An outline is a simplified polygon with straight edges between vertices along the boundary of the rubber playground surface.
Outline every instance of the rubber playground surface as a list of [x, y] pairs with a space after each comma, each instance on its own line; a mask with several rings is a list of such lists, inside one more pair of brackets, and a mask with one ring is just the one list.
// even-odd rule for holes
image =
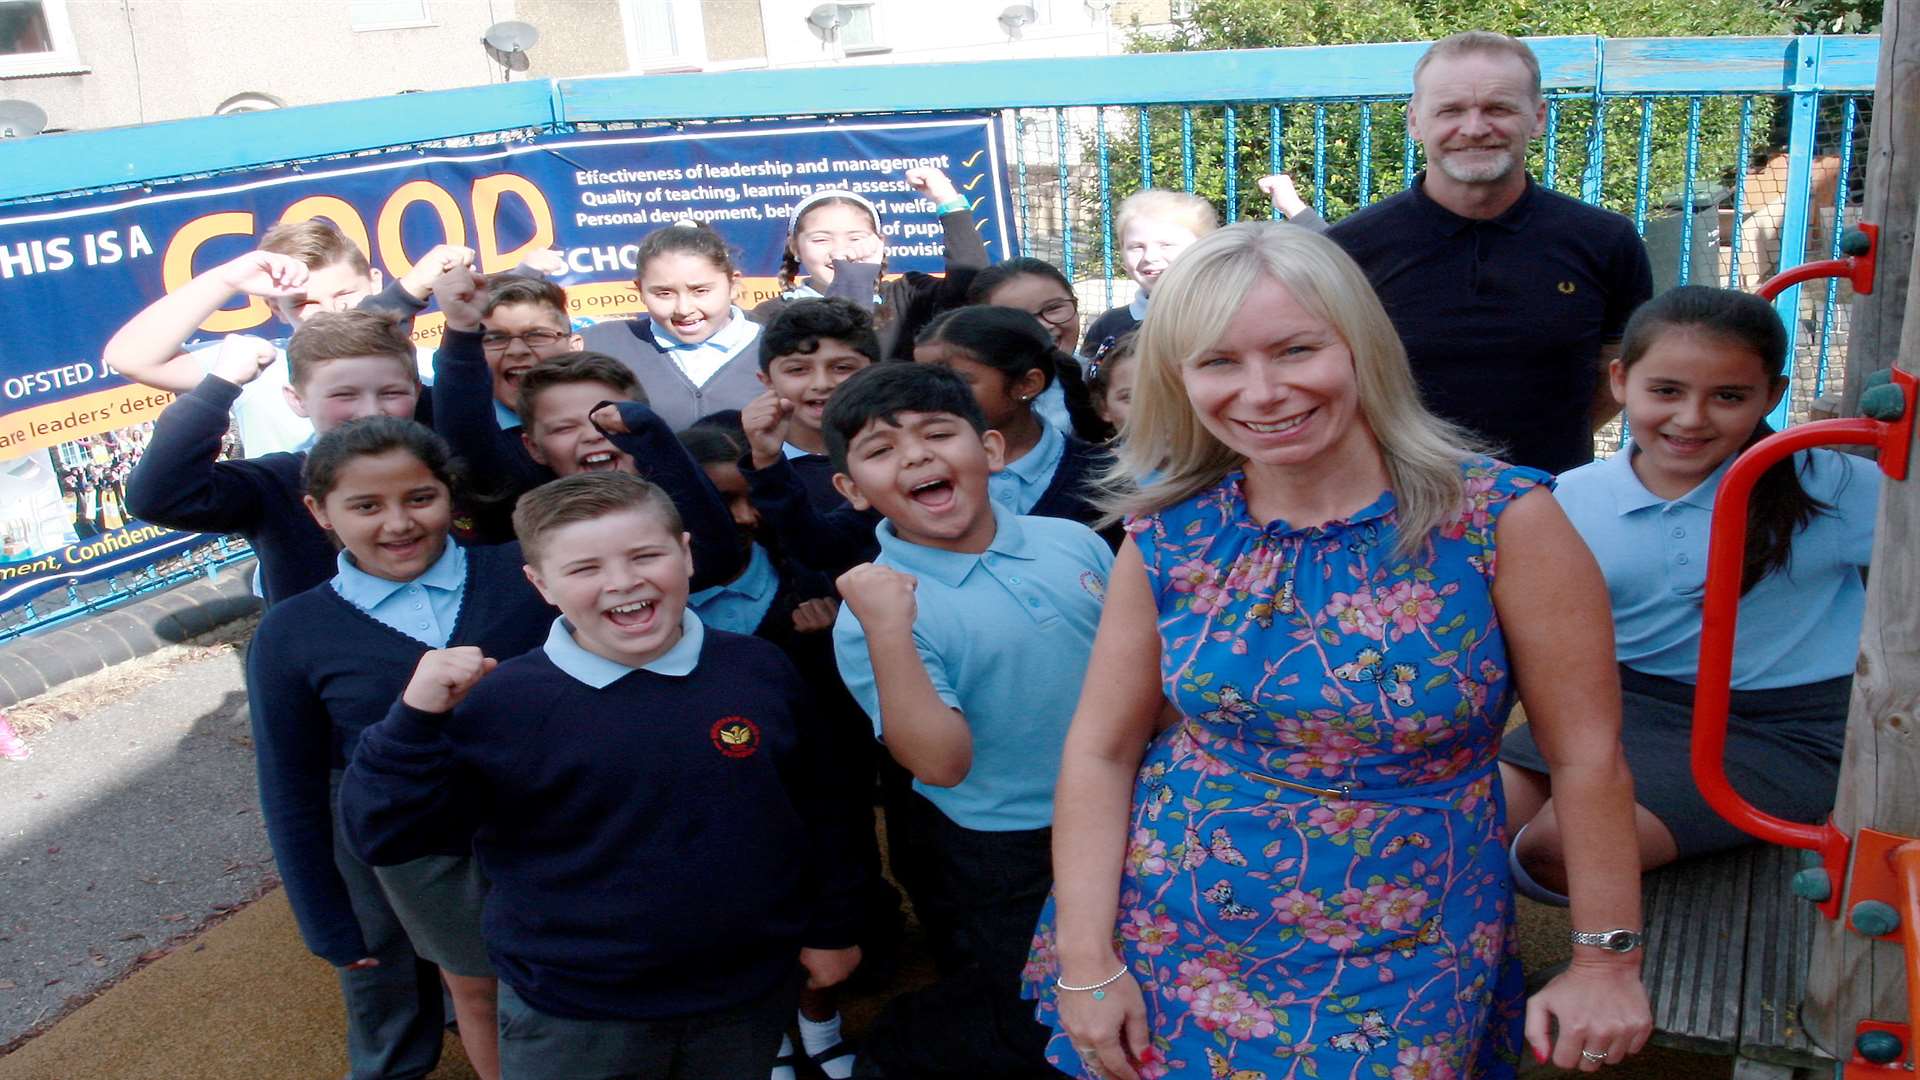
[[[0, 1061], [0, 1080], [312, 1080], [344, 1073], [342, 1010], [332, 972], [302, 947], [283, 893], [276, 890], [207, 931], [196, 941], [143, 968]], [[1731, 1075], [1730, 1061], [1650, 1048], [1630, 1063], [1603, 1071], [1610, 1080], [1720, 1080]], [[1523, 942], [1563, 940], [1564, 914], [1535, 908], [1523, 914]], [[437, 1080], [474, 1078], [451, 1034]], [[850, 1030], [867, 1022], [879, 1004], [878, 997], [847, 1003]]]

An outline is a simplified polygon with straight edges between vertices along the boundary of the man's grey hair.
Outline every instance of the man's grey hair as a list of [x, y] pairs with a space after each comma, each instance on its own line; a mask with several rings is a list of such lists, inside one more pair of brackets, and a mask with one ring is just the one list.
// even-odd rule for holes
[[1511, 56], [1520, 60], [1528, 70], [1534, 101], [1541, 100], [1541, 69], [1537, 56], [1525, 42], [1517, 38], [1497, 32], [1474, 30], [1454, 34], [1433, 43], [1416, 64], [1413, 75], [1416, 96], [1421, 74], [1431, 62], [1437, 59], [1448, 59], [1471, 54]]

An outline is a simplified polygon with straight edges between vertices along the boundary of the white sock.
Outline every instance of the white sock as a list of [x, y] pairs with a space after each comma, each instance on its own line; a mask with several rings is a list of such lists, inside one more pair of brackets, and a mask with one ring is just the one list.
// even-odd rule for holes
[[[771, 1071], [770, 1080], [798, 1080], [794, 1066], [782, 1064], [774, 1066]], [[792, 1054], [794, 1050], [790, 1035], [783, 1034], [777, 1057], [786, 1057]]]
[[[830, 1019], [823, 1021], [814, 1021], [801, 1014], [798, 1019], [803, 1043], [809, 1058], [829, 1049], [841, 1040], [842, 1018], [837, 1011]], [[831, 1080], [846, 1080], [851, 1077], [855, 1061], [854, 1056], [850, 1052], [828, 1060], [816, 1063]]]

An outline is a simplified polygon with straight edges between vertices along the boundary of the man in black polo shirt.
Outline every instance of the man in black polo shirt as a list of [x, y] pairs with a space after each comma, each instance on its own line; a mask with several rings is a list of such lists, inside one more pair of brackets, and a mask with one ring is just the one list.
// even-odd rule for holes
[[1653, 292], [1648, 256], [1629, 219], [1538, 186], [1523, 167], [1528, 143], [1545, 129], [1538, 60], [1526, 44], [1506, 35], [1475, 31], [1437, 41], [1416, 65], [1407, 128], [1425, 147], [1429, 167], [1408, 190], [1343, 219], [1328, 232], [1364, 268], [1406, 346], [1427, 406], [1493, 443], [1500, 458], [1560, 473], [1592, 460], [1592, 433], [1618, 411], [1603, 376], [1631, 312]]

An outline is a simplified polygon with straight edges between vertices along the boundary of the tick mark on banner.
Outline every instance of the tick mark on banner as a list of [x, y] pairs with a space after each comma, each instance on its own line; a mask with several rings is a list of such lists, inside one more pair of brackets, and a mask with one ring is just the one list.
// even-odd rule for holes
[[985, 150], [978, 150], [961, 163], [963, 168], [969, 168], [974, 166], [977, 161], [983, 156]]
[[984, 174], [977, 176], [971, 181], [964, 185], [962, 189], [969, 192], [975, 188], [984, 178]]

